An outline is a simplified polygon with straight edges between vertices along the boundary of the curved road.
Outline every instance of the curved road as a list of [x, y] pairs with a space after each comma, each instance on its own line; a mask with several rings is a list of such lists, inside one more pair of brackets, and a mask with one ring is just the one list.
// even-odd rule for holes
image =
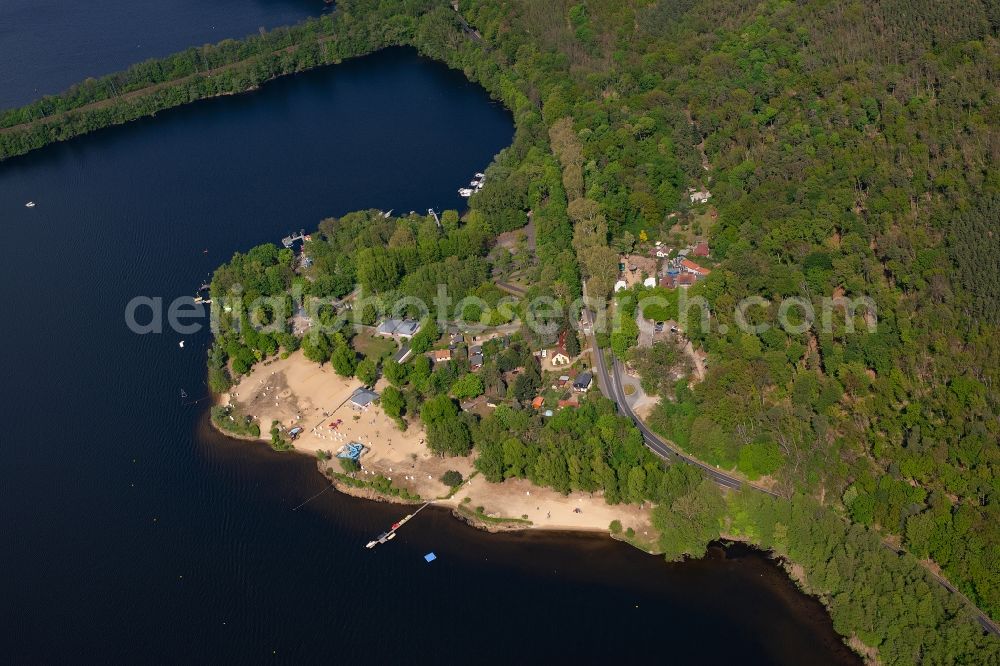
[[[594, 329], [594, 315], [588, 308], [585, 312], [585, 332], [592, 349], [599, 387], [603, 394], [615, 402], [622, 414], [631, 418], [642, 434], [647, 447], [660, 457], [670, 462], [683, 462], [697, 467], [708, 477], [720, 485], [732, 489], [739, 489], [745, 485], [760, 492], [776, 497], [781, 495], [768, 489], [752, 484], [743, 482], [739, 479], [688, 456], [674, 449], [645, 425], [632, 410], [627, 401], [620, 382], [621, 364], [617, 359], [613, 359], [613, 375], [609, 373], [603, 352], [597, 345]], [[943, 587], [965, 601], [974, 613], [979, 624], [986, 632], [1000, 637], [1000, 626], [945, 578], [925, 567], [929, 574]], [[883, 542], [884, 546], [898, 554], [903, 554], [888, 542]]]
[[683, 462], [697, 467], [707, 476], [721, 486], [739, 490], [744, 485], [772, 496], [779, 497], [778, 493], [756, 485], [743, 482], [738, 478], [686, 455], [674, 449], [642, 422], [632, 410], [627, 401], [619, 378], [621, 370], [620, 363], [616, 358], [613, 362], [614, 374], [610, 375], [602, 350], [597, 346], [593, 323], [593, 312], [586, 310], [586, 333], [592, 349], [599, 386], [604, 394], [615, 402], [622, 414], [631, 418], [642, 434], [646, 446], [657, 455], [671, 462]]

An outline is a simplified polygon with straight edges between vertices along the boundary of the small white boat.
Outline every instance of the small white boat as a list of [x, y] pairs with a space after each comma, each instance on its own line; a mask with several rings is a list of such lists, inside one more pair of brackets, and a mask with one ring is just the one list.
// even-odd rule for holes
[[182, 348], [184, 348], [184, 344], [185, 344], [183, 340], [182, 339], [179, 343], [179, 347]]
[[459, 188], [458, 193], [463, 197], [469, 197], [473, 194], [473, 190], [469, 188]]
[[483, 173], [476, 173], [473, 175], [477, 178], [481, 179], [485, 178], [485, 174]]
[[481, 187], [483, 183], [479, 180], [474, 180], [470, 182], [470, 185], [474, 187]]
[[25, 207], [30, 208], [32, 208], [36, 206], [35, 202], [31, 201], [28, 201], [25, 205]]

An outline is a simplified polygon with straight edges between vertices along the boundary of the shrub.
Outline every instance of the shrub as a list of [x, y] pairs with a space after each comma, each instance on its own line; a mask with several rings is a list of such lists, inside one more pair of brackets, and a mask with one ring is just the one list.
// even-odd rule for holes
[[448, 470], [442, 475], [441, 480], [444, 484], [450, 487], [455, 487], [461, 485], [464, 480], [462, 474], [455, 470]]
[[784, 458], [777, 444], [770, 442], [755, 442], [739, 448], [738, 469], [752, 480], [759, 478], [759, 476], [771, 474], [781, 467]]

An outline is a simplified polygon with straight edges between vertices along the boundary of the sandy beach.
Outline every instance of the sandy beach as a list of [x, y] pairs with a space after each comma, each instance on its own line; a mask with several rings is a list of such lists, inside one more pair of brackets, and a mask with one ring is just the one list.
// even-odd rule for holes
[[[531, 520], [525, 529], [542, 529], [608, 532], [611, 521], [619, 520], [625, 529], [632, 527], [639, 539], [654, 539], [650, 518], [651, 508], [631, 505], [607, 505], [601, 495], [578, 492], [565, 496], [551, 489], [537, 487], [525, 480], [511, 479], [499, 484], [490, 483], [475, 473], [471, 458], [433, 456], [424, 442], [425, 435], [419, 421], [410, 421], [405, 433], [375, 404], [360, 409], [351, 404], [350, 397], [362, 385], [358, 379], [339, 377], [329, 365], [320, 366], [297, 352], [284, 359], [276, 359], [259, 365], [220, 399], [223, 404], [230, 402], [245, 414], [255, 416], [261, 424], [261, 441], [269, 441], [271, 423], [276, 420], [287, 428], [298, 426], [304, 430], [294, 443], [296, 451], [313, 456], [320, 450], [335, 453], [345, 444], [358, 441], [366, 446], [358, 478], [380, 474], [390, 479], [395, 486], [404, 488], [442, 506], [456, 508], [460, 505], [473, 512], [480, 506], [487, 517]], [[451, 498], [445, 499], [451, 489], [439, 480], [448, 469], [460, 472], [466, 481]], [[374, 389], [380, 392], [386, 381], [381, 379]], [[332, 461], [333, 468], [339, 471], [339, 463]]]
[[647, 505], [643, 508], [633, 505], [609, 505], [597, 494], [575, 492], [565, 496], [551, 489], [538, 487], [523, 479], [509, 479], [499, 484], [490, 483], [479, 476], [468, 481], [451, 499], [439, 504], [454, 507], [464, 502], [464, 506], [473, 510], [482, 505], [485, 515], [492, 517], [526, 518], [532, 522], [530, 529], [540, 529], [608, 532], [612, 520], [620, 520], [623, 530], [632, 527], [637, 536], [643, 540], [653, 539], [655, 535], [650, 522], [651, 507]]

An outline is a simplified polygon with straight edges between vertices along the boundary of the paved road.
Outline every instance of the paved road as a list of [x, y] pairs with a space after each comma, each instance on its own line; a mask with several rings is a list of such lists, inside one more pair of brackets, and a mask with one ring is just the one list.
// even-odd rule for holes
[[745, 485], [761, 492], [777, 497], [777, 493], [749, 483], [744, 484], [740, 479], [677, 451], [644, 424], [631, 409], [622, 388], [620, 362], [615, 358], [611, 373], [602, 351], [597, 345], [594, 329], [594, 314], [588, 309], [585, 313], [585, 331], [594, 352], [594, 360], [600, 389], [605, 395], [613, 400], [622, 414], [631, 418], [642, 434], [647, 447], [660, 457], [671, 462], [683, 462], [697, 467], [707, 476], [720, 485], [737, 490]]
[[720, 485], [734, 489], [739, 489], [745, 485], [758, 491], [777, 497], [777, 493], [755, 485], [743, 482], [735, 477], [675, 450], [642, 422], [631, 409], [622, 388], [620, 363], [616, 358], [613, 362], [613, 372], [609, 372], [602, 350], [598, 347], [594, 333], [593, 314], [588, 310], [586, 314], [586, 332], [592, 348], [599, 385], [602, 392], [616, 403], [620, 412], [631, 419], [643, 435], [644, 442], [649, 449], [662, 458], [670, 462], [683, 462], [697, 467], [708, 477]]
[[[634, 413], [629, 406], [620, 381], [621, 365], [617, 359], [613, 360], [613, 372], [609, 372], [602, 350], [598, 347], [594, 333], [594, 316], [591, 311], [585, 310], [585, 332], [594, 351], [594, 359], [599, 387], [603, 394], [615, 402], [622, 414], [631, 418], [642, 434], [647, 447], [662, 458], [670, 462], [684, 462], [698, 467], [710, 478], [721, 486], [738, 489], [745, 485], [755, 490], [772, 496], [779, 497], [777, 493], [762, 487], [742, 482], [738, 479], [695, 459], [689, 457], [673, 449], [647, 427]], [[928, 573], [943, 587], [963, 599], [975, 613], [977, 621], [985, 631], [996, 636], [1000, 636], [1000, 626], [985, 613], [978, 608], [946, 579], [928, 569]], [[882, 542], [886, 547], [895, 552], [900, 553], [889, 542]]]
[[[480, 33], [476, 29], [472, 28], [465, 18], [459, 11], [458, 3], [453, 1], [452, 7], [465, 34], [474, 41], [483, 43], [483, 39]], [[489, 50], [490, 46], [487, 46], [487, 50]]]

